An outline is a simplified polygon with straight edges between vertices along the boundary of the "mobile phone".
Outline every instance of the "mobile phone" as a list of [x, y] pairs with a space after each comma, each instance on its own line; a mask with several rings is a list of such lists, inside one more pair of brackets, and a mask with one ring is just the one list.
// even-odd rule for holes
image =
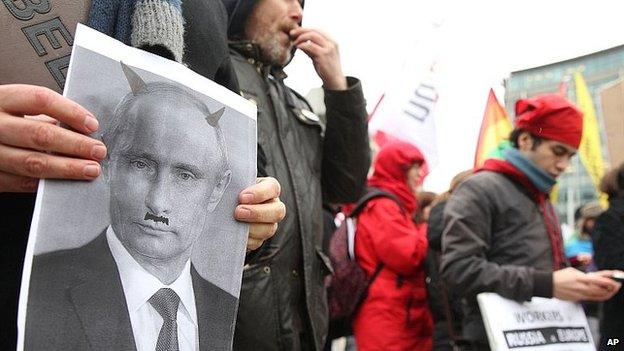
[[612, 279], [620, 283], [623, 283], [624, 285], [624, 273], [620, 272], [615, 272], [611, 275], [611, 279]]

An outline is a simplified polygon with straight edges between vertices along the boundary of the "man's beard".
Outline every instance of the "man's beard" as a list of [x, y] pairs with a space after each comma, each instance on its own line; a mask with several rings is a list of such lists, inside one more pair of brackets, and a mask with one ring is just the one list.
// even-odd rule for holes
[[291, 50], [293, 45], [290, 43], [286, 49], [280, 42], [277, 37], [270, 37], [266, 36], [257, 42], [260, 48], [261, 53], [261, 57], [264, 63], [267, 63], [273, 66], [284, 67], [290, 60], [292, 56]]

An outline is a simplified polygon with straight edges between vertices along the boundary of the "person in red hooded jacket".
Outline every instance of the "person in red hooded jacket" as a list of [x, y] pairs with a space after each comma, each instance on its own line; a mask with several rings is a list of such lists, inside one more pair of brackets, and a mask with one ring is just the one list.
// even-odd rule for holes
[[370, 277], [381, 262], [384, 266], [369, 288], [368, 293], [354, 319], [353, 328], [358, 351], [377, 350], [432, 350], [432, 319], [427, 302], [424, 268], [423, 264], [428, 245], [426, 235], [417, 229], [411, 217], [417, 208], [416, 194], [421, 183], [425, 167], [425, 160], [419, 149], [410, 144], [402, 142], [394, 142], [386, 145], [378, 154], [374, 164], [374, 172], [368, 182], [368, 186], [378, 188], [394, 195], [402, 205], [387, 197], [372, 199], [358, 217], [355, 250], [357, 261]]

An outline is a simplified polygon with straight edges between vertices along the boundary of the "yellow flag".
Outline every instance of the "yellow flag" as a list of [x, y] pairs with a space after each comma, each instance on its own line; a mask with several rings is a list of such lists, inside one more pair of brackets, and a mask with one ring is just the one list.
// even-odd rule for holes
[[559, 185], [557, 184], [555, 184], [551, 190], [550, 193], [549, 198], [551, 202], [551, 203], [555, 204], [558, 202], [559, 190]]
[[603, 207], [607, 208], [607, 196], [598, 190], [599, 183], [604, 174], [605, 170], [601, 147], [599, 128], [592, 100], [586, 84], [582, 75], [580, 72], [575, 72], [574, 78], [576, 89], [577, 104], [583, 113], [583, 132], [580, 146], [579, 147], [579, 153], [581, 160], [594, 184], [599, 199]]

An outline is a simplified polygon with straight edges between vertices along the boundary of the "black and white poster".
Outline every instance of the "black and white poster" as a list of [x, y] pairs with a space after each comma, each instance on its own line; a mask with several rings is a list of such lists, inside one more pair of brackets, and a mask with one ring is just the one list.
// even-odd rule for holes
[[127, 46], [91, 29], [78, 25], [64, 95], [85, 107], [99, 119], [100, 127], [93, 137], [101, 139], [107, 147], [107, 156], [102, 163], [102, 173], [94, 182], [42, 180], [39, 187], [25, 264], [20, 302], [19, 325], [19, 349], [32, 350], [231, 350], [247, 238], [248, 226], [233, 219], [239, 191], [254, 183], [256, 175], [256, 108], [248, 101], [179, 64]]
[[553, 298], [549, 299], [537, 297], [533, 297], [530, 302], [519, 302], [506, 299], [495, 293], [479, 293], [477, 299], [487, 333], [491, 350], [503, 351], [507, 350], [538, 351], [595, 351], [595, 345], [583, 310], [580, 304]]

